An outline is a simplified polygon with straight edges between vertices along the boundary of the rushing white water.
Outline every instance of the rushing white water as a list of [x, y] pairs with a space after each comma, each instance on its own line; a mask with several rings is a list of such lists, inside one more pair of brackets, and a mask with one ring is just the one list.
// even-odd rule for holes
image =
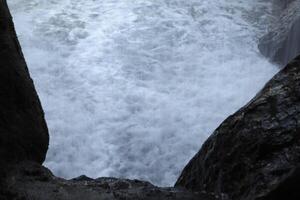
[[70, 0], [8, 0], [15, 21], [16, 27], [30, 71], [35, 83], [45, 111], [51, 137], [50, 146], [45, 165], [53, 170], [55, 174], [68, 178], [84, 174], [94, 177], [110, 176], [145, 179], [159, 185], [172, 185], [182, 169], [188, 161], [198, 150], [203, 142], [223, 120], [252, 98], [265, 82], [273, 76], [278, 69], [269, 63], [257, 52], [257, 39], [265, 31], [270, 5], [262, 0]]

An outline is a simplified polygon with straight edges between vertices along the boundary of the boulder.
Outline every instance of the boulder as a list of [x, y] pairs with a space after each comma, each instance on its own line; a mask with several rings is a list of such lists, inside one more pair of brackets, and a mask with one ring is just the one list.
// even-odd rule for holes
[[[200, 150], [183, 171], [174, 188], [161, 188], [144, 181], [112, 178], [102, 178], [94, 179], [84, 176], [68, 180], [56, 177], [46, 168], [41, 165], [45, 158], [48, 146], [49, 138], [43, 111], [28, 70], [15, 32], [12, 20], [6, 1], [2, 0], [0, 4], [0, 157], [0, 200], [29, 200], [34, 199], [53, 200], [74, 200], [78, 199], [94, 200], [98, 199], [117, 200], [125, 199], [130, 200], [177, 200], [223, 200], [227, 199], [238, 200], [280, 200], [284, 199], [295, 200], [300, 198], [297, 188], [300, 183], [300, 57], [298, 57], [277, 74], [251, 102], [224, 121], [221, 125], [204, 144]], [[276, 45], [268, 49], [269, 53], [276, 50]], [[288, 43], [288, 49], [294, 44]], [[275, 57], [282, 58], [275, 53]]]
[[200, 150], [188, 164], [183, 171], [176, 183], [176, 187], [183, 187], [196, 191], [204, 191], [218, 195], [224, 199], [241, 200], [270, 200], [285, 199], [294, 200], [299, 199], [299, 193], [300, 178], [299, 174], [300, 158], [300, 56], [291, 62], [268, 82], [252, 101], [224, 121], [215, 131], [203, 145]]
[[148, 182], [137, 180], [110, 178], [100, 178], [94, 179], [84, 176], [77, 177], [71, 180], [67, 180], [53, 176], [51, 172], [46, 168], [36, 163], [27, 162], [23, 162], [16, 166], [13, 167], [7, 177], [8, 177], [4, 183], [5, 190], [2, 192], [0, 191], [0, 200], [30, 200], [34, 199], [39, 200], [117, 200], [218, 200], [214, 196], [204, 193], [188, 191], [184, 189], [172, 188], [160, 188], [155, 186]]
[[258, 47], [261, 53], [272, 61], [279, 64], [279, 65], [284, 66], [290, 61], [297, 56], [300, 52], [300, 0], [286, 1], [282, 0], [276, 3], [280, 3], [280, 8], [276, 11], [275, 15], [279, 16], [275, 23], [271, 25], [268, 33], [260, 39]]
[[9, 12], [6, 0], [1, 0], [0, 3], [0, 159], [0, 168], [3, 169], [4, 165], [10, 163], [15, 163], [24, 160], [29, 160], [41, 163], [44, 161], [48, 145], [48, 132], [40, 102], [27, 68], [15, 31], [11, 16]]

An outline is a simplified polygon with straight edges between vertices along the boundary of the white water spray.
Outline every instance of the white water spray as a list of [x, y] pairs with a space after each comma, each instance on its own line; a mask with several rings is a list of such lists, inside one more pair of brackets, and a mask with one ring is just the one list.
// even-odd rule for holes
[[44, 108], [51, 136], [50, 146], [45, 164], [57, 175], [69, 178], [83, 174], [93, 177], [110, 176], [144, 179], [159, 185], [172, 185], [182, 169], [199, 149], [202, 143], [225, 118], [249, 101], [264, 84], [278, 69], [266, 61], [257, 51], [257, 40], [264, 33], [270, 5], [262, 0], [132, 0], [9, 0], [16, 27], [25, 56]]

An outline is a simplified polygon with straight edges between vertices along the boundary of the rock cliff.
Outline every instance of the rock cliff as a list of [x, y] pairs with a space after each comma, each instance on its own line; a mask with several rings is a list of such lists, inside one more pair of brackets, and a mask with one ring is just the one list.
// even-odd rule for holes
[[277, 200], [289, 196], [288, 200], [293, 200], [300, 199], [300, 193], [296, 186], [300, 184], [299, 174], [300, 158], [300, 56], [299, 56], [278, 73], [261, 91], [251, 102], [224, 121], [215, 131], [204, 144], [201, 149], [184, 169], [176, 184], [195, 191], [205, 191], [214, 193], [221, 196], [225, 199], [241, 200], [268, 199]]
[[1, 160], [0, 166], [2, 169], [4, 164], [26, 160], [35, 161], [39, 163], [43, 162], [45, 158], [48, 145], [48, 132], [44, 117], [43, 111], [32, 81], [30, 77], [20, 46], [18, 42], [11, 17], [5, 0], [1, 0], [0, 3], [0, 156]]
[[[228, 199], [237, 200], [281, 200], [286, 199], [293, 200], [300, 199], [300, 193], [297, 189], [300, 181], [300, 56], [290, 63], [275, 76], [251, 102], [224, 121], [221, 125], [204, 144], [201, 149], [184, 169], [174, 188], [159, 188], [145, 181], [110, 178], [103, 178], [93, 179], [83, 176], [70, 180], [55, 177], [49, 170], [41, 165], [45, 158], [48, 146], [48, 133], [42, 109], [17, 39], [12, 20], [5, 0], [0, 0], [0, 148], [0, 200], [7, 200], [72, 200], [80, 199], [93, 200], [99, 199], [120, 200], [177, 200], [224, 200]], [[268, 45], [273, 45], [274, 40], [270, 40], [271, 42], [263, 47], [281, 62], [288, 62], [284, 59], [292, 54], [280, 56], [284, 53], [275, 53], [284, 42], [267, 48]], [[286, 7], [297, 1], [287, 1]], [[285, 48], [289, 49], [291, 42]]]

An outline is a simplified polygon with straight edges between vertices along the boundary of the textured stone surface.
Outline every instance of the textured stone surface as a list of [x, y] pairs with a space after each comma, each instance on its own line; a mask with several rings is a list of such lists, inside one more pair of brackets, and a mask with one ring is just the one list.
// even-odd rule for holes
[[[298, 167], [300, 163], [300, 55], [275, 76], [252, 101], [233, 115], [226, 119], [215, 131], [209, 139], [204, 144], [200, 150], [185, 168], [178, 180], [175, 186], [182, 186], [195, 191], [204, 191], [211, 192], [229, 199], [244, 200], [264, 199], [271, 195], [276, 191], [283, 191], [282, 196], [289, 196], [289, 200], [298, 198], [293, 198], [288, 195], [293, 192], [299, 194], [299, 189], [290, 187], [289, 193], [283, 189], [286, 181], [289, 183], [288, 179], [300, 185], [299, 175], [295, 176], [294, 171], [299, 171]], [[277, 193], [276, 197], [280, 197]]]
[[285, 199], [292, 200], [296, 200], [300, 199], [300, 193], [299, 189], [300, 181], [300, 170], [299, 165], [298, 167], [293, 169], [285, 180], [279, 183], [275, 189], [274, 189], [269, 193], [265, 196], [261, 198], [257, 198], [259, 199], [264, 200], [287, 200]]
[[1, 0], [0, 3], [0, 159], [0, 167], [3, 168], [3, 165], [8, 162], [14, 162], [24, 160], [29, 160], [36, 161], [40, 163], [44, 161], [48, 145], [48, 132], [43, 113], [38, 97], [31, 79], [20, 47], [16, 35], [11, 17], [5, 0]]
[[53, 176], [49, 170], [35, 163], [31, 163], [25, 162], [13, 168], [9, 174], [4, 184], [5, 189], [1, 192], [0, 189], [0, 199], [3, 200], [66, 200], [142, 200], [214, 200], [215, 198], [209, 194], [190, 192], [183, 189], [169, 188], [158, 188], [147, 182], [135, 180], [108, 178], [103, 178], [93, 179], [83, 176], [77, 178], [72, 180], [66, 180], [59, 178]]
[[[230, 117], [217, 129], [187, 166], [178, 180], [175, 188], [160, 188], [144, 181], [110, 178], [103, 178], [93, 179], [83, 176], [71, 180], [67, 180], [56, 177], [47, 169], [40, 165], [44, 160], [48, 145], [48, 133], [43, 112], [27, 68], [18, 42], [7, 6], [6, 1], [0, 0], [0, 7], [0, 159], [0, 200], [83, 200], [126, 200], [165, 200], [169, 199], [188, 200], [211, 200], [222, 199], [245, 200], [281, 200], [286, 199], [293, 200], [300, 199], [298, 188], [300, 184], [300, 134], [299, 130], [300, 118], [300, 56], [274, 77], [258, 95], [246, 106]], [[181, 188], [188, 188], [195, 192], [189, 191]], [[274, 56], [280, 58], [281, 53]], [[290, 42], [287, 48], [292, 46]]]
[[300, 11], [299, 13], [300, 7], [300, 0], [286, 1], [280, 0], [282, 1], [276, 2], [280, 4], [280, 8], [276, 9], [275, 16], [279, 16], [277, 20], [274, 21], [277, 23], [271, 24], [269, 32], [265, 36], [260, 39], [258, 47], [263, 55], [269, 58], [273, 61], [283, 66], [284, 66], [291, 60], [299, 54], [300, 54]]

